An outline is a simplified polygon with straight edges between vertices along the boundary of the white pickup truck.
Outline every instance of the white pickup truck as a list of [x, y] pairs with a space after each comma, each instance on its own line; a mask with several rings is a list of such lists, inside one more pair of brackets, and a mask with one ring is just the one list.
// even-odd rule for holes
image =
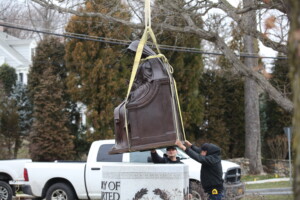
[[[148, 173], [156, 176], [165, 170], [171, 172], [173, 167], [182, 165], [162, 164], [155, 164], [151, 163], [150, 151], [116, 154], [112, 155], [108, 154], [115, 142], [114, 140], [101, 140], [93, 142], [90, 149], [86, 163], [67, 162], [41, 163], [37, 162], [27, 163], [24, 170], [25, 179], [29, 184], [31, 188], [31, 195], [49, 200], [56, 199], [58, 195], [61, 199], [69, 200], [78, 199], [93, 199], [116, 200], [129, 199], [118, 196], [102, 197], [101, 194], [107, 194], [101, 190], [104, 183], [100, 179], [107, 176], [112, 178], [112, 175], [108, 175], [105, 171], [109, 168], [120, 167], [119, 173], [111, 173], [116, 175], [121, 176], [129, 170], [131, 174], [135, 173], [141, 169], [146, 168], [151, 171]], [[242, 197], [244, 192], [244, 185], [240, 182], [241, 170], [238, 164], [226, 161], [222, 161], [224, 175], [225, 189], [231, 191], [226, 193], [228, 199], [236, 199]], [[195, 199], [200, 199], [203, 194], [200, 181], [200, 172], [201, 164], [190, 158], [183, 152], [178, 149], [179, 157], [188, 169], [187, 179], [189, 182], [190, 191]], [[125, 185], [140, 185], [141, 175], [134, 174], [134, 178], [130, 176]], [[173, 175], [170, 180], [174, 183], [176, 175], [172, 171]], [[164, 148], [156, 151], [163, 156]], [[149, 175], [148, 174], [142, 182], [148, 182]], [[183, 193], [187, 191], [183, 187], [185, 187], [183, 183], [181, 188]], [[154, 184], [159, 184], [159, 177]], [[177, 180], [175, 185], [180, 184]], [[179, 198], [170, 198], [174, 200]], [[135, 182], [127, 182], [130, 180]], [[167, 175], [160, 175], [163, 177]]]
[[3, 200], [11, 200], [17, 190], [25, 190], [25, 188], [17, 188], [17, 187], [14, 183], [14, 182], [18, 182], [20, 183], [25, 180], [24, 179], [23, 174], [25, 163], [32, 162], [32, 160], [28, 159], [18, 159], [14, 160], [1, 160], [0, 163], [0, 199]]
[[107, 200], [150, 199], [160, 199], [160, 197], [175, 200], [181, 200], [186, 199], [189, 194], [188, 169], [188, 165], [180, 165], [164, 164], [156, 165], [148, 163], [120, 163], [119, 161], [123, 154], [108, 155], [109, 150], [107, 144], [114, 144], [113, 141], [105, 141], [96, 141], [92, 143], [88, 155], [87, 162], [67, 162], [63, 161], [49, 162], [38, 162], [26, 163], [24, 171], [24, 177], [31, 189], [31, 192], [26, 194], [32, 195], [36, 199], [56, 200], [95, 199]]

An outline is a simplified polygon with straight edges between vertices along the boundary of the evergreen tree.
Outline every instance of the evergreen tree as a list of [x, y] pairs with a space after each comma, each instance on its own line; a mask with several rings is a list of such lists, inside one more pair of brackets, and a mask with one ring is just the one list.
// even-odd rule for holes
[[[32, 100], [37, 92], [36, 90], [37, 86], [39, 86], [41, 81], [43, 80], [41, 77], [47, 67], [51, 66], [53, 72], [57, 75], [59, 80], [63, 82], [64, 79], [66, 79], [67, 73], [64, 60], [65, 51], [64, 50], [64, 46], [59, 40], [59, 39], [51, 37], [45, 40], [42, 40], [39, 44], [36, 55], [34, 58], [32, 67], [30, 68], [30, 72], [28, 76], [28, 89], [30, 99]], [[64, 97], [68, 94], [64, 93], [63, 93]]]
[[19, 115], [16, 101], [10, 98], [11, 93], [13, 90], [16, 83], [17, 77], [15, 69], [4, 63], [0, 68], [0, 83], [1, 87], [0, 92], [0, 133], [3, 137], [3, 142], [2, 147], [5, 147], [4, 154], [4, 158], [16, 158], [18, 150], [21, 144], [20, 135], [20, 128], [18, 122]]
[[80, 121], [79, 111], [76, 102], [72, 101], [67, 89], [66, 79], [68, 74], [64, 59], [65, 53], [65, 46], [57, 39], [53, 38], [49, 38], [43, 42], [42, 46], [46, 49], [51, 49], [51, 51], [45, 52], [45, 55], [41, 55], [45, 58], [43, 59], [37, 60], [35, 65], [32, 66], [31, 71], [29, 75], [28, 86], [29, 84], [29, 94], [31, 101], [33, 101], [33, 97], [36, 92], [36, 88], [40, 83], [41, 79], [40, 78], [43, 74], [45, 69], [43, 64], [49, 61], [52, 65], [53, 73], [57, 75], [62, 84], [62, 91], [63, 89], [62, 98], [66, 103], [65, 107], [66, 113], [68, 120], [66, 121], [66, 125], [71, 132], [74, 137], [74, 142], [75, 146], [74, 149], [76, 152], [77, 158], [80, 158], [82, 153], [86, 153], [89, 147], [86, 143], [84, 138], [82, 129], [83, 127]]
[[16, 110], [18, 117], [18, 121], [17, 125], [18, 127], [18, 131], [14, 136], [14, 158], [18, 157], [17, 156], [18, 151], [20, 148], [22, 144], [23, 138], [28, 136], [32, 122], [32, 105], [30, 101], [29, 100], [27, 93], [27, 87], [21, 83], [19, 82], [18, 82], [15, 87], [14, 87], [9, 99], [16, 109]]
[[16, 106], [14, 101], [11, 101], [7, 95], [6, 94], [5, 88], [0, 82], [0, 135], [2, 140], [0, 141], [1, 143], [1, 149], [2, 153], [1, 157], [4, 159], [11, 159], [16, 158], [14, 155], [13, 150], [16, 139], [14, 138], [18, 138], [19, 129], [18, 122], [18, 115]]
[[229, 73], [221, 69], [217, 70], [206, 70], [202, 77], [200, 86], [201, 92], [205, 97], [205, 103], [204, 122], [200, 129], [201, 137], [201, 143], [206, 142], [212, 142], [218, 144], [222, 149], [222, 156], [231, 158], [243, 156], [244, 152], [244, 107], [243, 84], [243, 80], [238, 76], [234, 77]]
[[[68, 81], [68, 88], [73, 100], [80, 102], [86, 105], [87, 109], [86, 113], [88, 122], [87, 125], [87, 135], [89, 142], [98, 139], [113, 138], [113, 110], [125, 97], [128, 84], [127, 82], [130, 76], [130, 71], [128, 66], [132, 67], [132, 61], [130, 64], [126, 62], [126, 57], [122, 51], [123, 47], [92, 41], [72, 39], [68, 41], [66, 48], [66, 55], [67, 67], [69, 72]], [[69, 22], [66, 30], [69, 32], [99, 37], [105, 37], [119, 39], [129, 39], [131, 31], [127, 26], [110, 22], [97, 17], [85, 17], [73, 16]], [[122, 1], [117, 0], [108, 1], [100, 0], [96, 0], [92, 1], [88, 0], [80, 11], [97, 12], [111, 12], [115, 6]], [[128, 19], [131, 15], [116, 11], [113, 15]], [[123, 6], [125, 10], [127, 8]]]
[[[223, 151], [227, 157], [231, 158], [236, 157], [240, 157], [244, 156], [245, 148], [245, 127], [244, 96], [244, 80], [235, 70], [232, 65], [225, 57], [221, 56], [218, 61], [218, 64], [221, 68], [221, 72], [217, 74], [221, 80], [222, 89], [221, 91], [215, 90], [216, 93], [221, 92], [221, 98], [223, 98], [224, 102], [223, 108], [224, 112], [222, 116], [222, 119], [225, 124], [226, 131], [224, 135], [226, 142], [221, 142], [225, 151]], [[232, 40], [229, 43], [230, 48], [240, 52], [243, 50], [243, 43], [239, 29], [236, 29], [236, 24], [230, 23]]]
[[239, 77], [234, 77], [229, 73], [220, 69], [218, 70], [206, 70], [202, 77], [200, 86], [201, 92], [205, 97], [205, 103], [204, 122], [200, 128], [201, 138], [200, 142], [212, 142], [218, 144], [222, 149], [222, 156], [227, 157], [239, 157], [243, 156], [245, 143], [244, 140], [244, 109], [243, 80]]
[[226, 144], [223, 144], [223, 149], [227, 151], [225, 153], [227, 157], [231, 158], [238, 157], [244, 157], [245, 141], [245, 136], [244, 132], [245, 128], [245, 124], [244, 101], [244, 85], [243, 80], [239, 75], [234, 76], [228, 72], [224, 72], [222, 76], [222, 84], [221, 82], [223, 88], [222, 92], [222, 96], [225, 100], [223, 109], [225, 110], [223, 117], [223, 121], [225, 122], [226, 134], [222, 136], [228, 139]]
[[[177, 92], [178, 92], [181, 109], [184, 125], [187, 137], [192, 141], [200, 137], [199, 132], [199, 127], [202, 123], [203, 113], [203, 98], [199, 91], [199, 87], [200, 79], [203, 69], [204, 64], [203, 63], [201, 54], [186, 53], [182, 52], [172, 51], [163, 51], [164, 54], [169, 61], [175, 71], [173, 75], [176, 81], [177, 85]], [[163, 32], [157, 35], [157, 39], [158, 43], [164, 45], [185, 46], [193, 48], [200, 48], [201, 40], [197, 36], [189, 34], [178, 33], [170, 32]], [[173, 16], [171, 17], [166, 14], [164, 10], [158, 9], [153, 11], [153, 16], [155, 16], [152, 21], [158, 22], [162, 22], [169, 19], [169, 23], [174, 24], [185, 26], [186, 22], [181, 19], [177, 16]], [[154, 4], [158, 5], [162, 4], [165, 1], [161, 0], [156, 0]], [[196, 23], [201, 24], [202, 22], [201, 18], [199, 17], [194, 19]], [[185, 5], [184, 1], [182, 1], [182, 5]], [[157, 8], [161, 8], [159, 5]], [[157, 29], [156, 32], [160, 32]]]
[[2, 64], [4, 65], [0, 66], [0, 82], [2, 82], [4, 89], [4, 90], [6, 93], [6, 95], [10, 95], [10, 91], [11, 92], [13, 87], [16, 83], [17, 79], [17, 75], [15, 69], [12, 67], [6, 64]]
[[201, 94], [205, 95], [205, 105], [204, 120], [203, 124], [200, 129], [201, 135], [201, 143], [205, 142], [209, 142], [214, 143], [218, 145], [226, 151], [228, 146], [228, 140], [229, 138], [226, 132], [226, 125], [224, 121], [224, 115], [225, 111], [224, 107], [225, 103], [225, 99], [223, 97], [223, 85], [221, 77], [218, 75], [218, 71], [212, 70], [207, 70], [202, 77], [200, 86], [201, 90]]
[[[266, 116], [265, 120], [266, 128], [264, 131], [264, 140], [267, 144], [267, 140], [271, 139], [278, 135], [283, 135], [284, 133], [283, 127], [291, 126], [292, 122], [292, 118], [291, 114], [283, 110], [275, 101], [271, 99], [265, 94], [265, 100], [266, 104], [262, 113]], [[292, 100], [291, 87], [290, 82], [288, 74], [289, 72], [287, 60], [276, 60], [274, 64], [274, 70], [273, 68], [272, 79], [269, 81], [274, 85], [276, 85], [277, 89], [281, 91], [285, 95]], [[263, 149], [263, 154], [264, 152], [265, 157], [270, 157], [270, 149], [266, 144]]]
[[74, 137], [72, 135], [68, 125], [69, 124], [68, 117], [69, 111], [67, 108], [67, 102], [64, 97], [66, 96], [65, 91], [65, 87], [63, 78], [64, 76], [64, 68], [63, 57], [64, 55], [63, 46], [58, 39], [49, 38], [40, 42], [37, 48], [37, 53], [33, 60], [33, 65], [30, 71], [29, 78], [29, 84], [30, 92], [34, 107], [33, 115], [34, 119], [31, 132], [30, 133], [30, 152], [33, 160], [42, 161], [51, 161], [59, 159], [72, 159], [74, 155], [74, 146], [73, 141]]
[[32, 104], [29, 99], [28, 95], [28, 91], [27, 86], [19, 82], [18, 81], [15, 87], [14, 87], [10, 97], [10, 99], [16, 102], [16, 106], [18, 111], [19, 119], [20, 135], [25, 136], [29, 136], [29, 133], [32, 122], [32, 111], [33, 107]]
[[[245, 143], [245, 124], [244, 101], [244, 88], [243, 79], [234, 70], [231, 63], [223, 57], [219, 57], [218, 61], [218, 67], [216, 69], [206, 70], [202, 77], [200, 86], [201, 92], [205, 97], [205, 111], [204, 122], [200, 130], [202, 138], [202, 142], [212, 141], [217, 144], [222, 148], [222, 156], [230, 158], [235, 157], [240, 157], [244, 155]], [[230, 41], [230, 48], [241, 51], [242, 47], [241, 34], [234, 28], [235, 24], [231, 24], [232, 41]]]

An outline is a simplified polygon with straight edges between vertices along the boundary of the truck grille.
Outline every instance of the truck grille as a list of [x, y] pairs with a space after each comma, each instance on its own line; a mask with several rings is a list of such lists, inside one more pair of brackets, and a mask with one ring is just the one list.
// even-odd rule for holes
[[241, 176], [241, 169], [239, 168], [232, 168], [228, 170], [225, 175], [225, 183], [235, 183], [240, 182]]

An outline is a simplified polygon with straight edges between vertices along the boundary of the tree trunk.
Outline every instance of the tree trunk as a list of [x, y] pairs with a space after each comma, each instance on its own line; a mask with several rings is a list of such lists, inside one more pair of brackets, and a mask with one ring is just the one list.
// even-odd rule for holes
[[22, 143], [20, 136], [15, 136], [14, 140], [15, 139], [14, 145], [13, 158], [16, 159], [17, 159], [18, 153], [19, 150]]
[[293, 155], [294, 165], [294, 182], [293, 186], [294, 194], [294, 200], [300, 200], [300, 122], [300, 64], [300, 4], [299, 0], [289, 0], [290, 7], [289, 18], [291, 22], [290, 24], [289, 39], [288, 43], [289, 47], [289, 60], [293, 93], [294, 110], [293, 123], [293, 152], [295, 152], [295, 155]]
[[[262, 164], [261, 159], [261, 146], [260, 127], [259, 104], [259, 100], [257, 88], [257, 83], [252, 79], [245, 77], [244, 89], [245, 95], [245, 140], [245, 157], [250, 158], [250, 164], [249, 166], [251, 174], [259, 174], [263, 172]], [[257, 47], [258, 43], [255, 38], [249, 35], [243, 36], [244, 46], [244, 52], [250, 54], [257, 54]], [[255, 28], [257, 27], [256, 16], [256, 11], [251, 11], [244, 15], [245, 21], [246, 26]], [[245, 57], [245, 65], [249, 68], [253, 68], [258, 66], [258, 58], [249, 58]], [[254, 4], [256, 0], [243, 0], [244, 7], [250, 6]]]

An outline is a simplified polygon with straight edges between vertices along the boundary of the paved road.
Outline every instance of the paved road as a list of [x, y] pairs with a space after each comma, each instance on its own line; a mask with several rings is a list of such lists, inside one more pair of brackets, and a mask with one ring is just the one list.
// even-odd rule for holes
[[271, 178], [273, 179], [269, 179], [254, 181], [250, 181], [244, 183], [246, 184], [254, 184], [265, 183], [276, 182], [287, 181], [291, 180], [288, 178]]
[[249, 194], [254, 195], [288, 195], [293, 194], [292, 189], [291, 187], [287, 187], [285, 188], [278, 188], [262, 189], [252, 189], [246, 190], [246, 195], [251, 195]]

